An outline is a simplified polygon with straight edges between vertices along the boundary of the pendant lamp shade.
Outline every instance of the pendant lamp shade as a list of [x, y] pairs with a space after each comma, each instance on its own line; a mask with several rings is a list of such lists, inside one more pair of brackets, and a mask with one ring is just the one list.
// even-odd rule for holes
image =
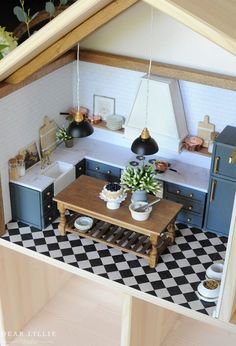
[[151, 138], [150, 134], [147, 128], [144, 128], [140, 136], [133, 141], [131, 148], [132, 152], [139, 155], [152, 155], [158, 152], [159, 148], [157, 143], [156, 142], [153, 138]]
[[[131, 151], [139, 155], [152, 155], [158, 152], [159, 148], [157, 142], [152, 138], [151, 137], [149, 131], [147, 127], [144, 127], [144, 128], [140, 136], [134, 140], [131, 146]], [[149, 99], [149, 88], [151, 71], [152, 59], [151, 55], [152, 45], [152, 41], [153, 23], [154, 11], [152, 6], [151, 8], [151, 15], [150, 36], [149, 34], [150, 42], [150, 54], [149, 61], [148, 74], [146, 90], [146, 102], [145, 121], [144, 126], [147, 126], [148, 121]]]
[[75, 116], [74, 121], [72, 121], [68, 128], [68, 132], [72, 137], [76, 137], [80, 138], [89, 136], [90, 135], [94, 132], [94, 130], [92, 126], [83, 116], [80, 112], [77, 112]]

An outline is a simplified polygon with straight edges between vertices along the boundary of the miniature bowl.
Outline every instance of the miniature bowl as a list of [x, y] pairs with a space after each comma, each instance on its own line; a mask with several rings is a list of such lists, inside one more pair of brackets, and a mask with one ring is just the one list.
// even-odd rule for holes
[[155, 163], [156, 170], [157, 170], [161, 172], [165, 172], [168, 168], [168, 162], [164, 161], [158, 161], [158, 159]]
[[82, 232], [85, 232], [91, 228], [93, 224], [93, 219], [89, 217], [84, 216], [80, 216], [82, 217], [78, 217], [75, 221], [74, 224], [75, 228], [76, 228]]
[[212, 280], [205, 280], [201, 282], [198, 286], [197, 290], [199, 294], [202, 298], [207, 300], [208, 299], [210, 300], [217, 299], [219, 295], [220, 289], [220, 285], [218, 281], [214, 280], [210, 279]]
[[137, 201], [139, 202], [134, 202], [129, 205], [129, 209], [131, 213], [132, 218], [138, 221], [144, 221], [148, 219], [152, 210], [152, 207], [148, 207], [145, 211], [140, 211], [142, 212], [135, 211], [136, 208], [147, 205], [147, 202]]
[[217, 281], [221, 281], [223, 272], [223, 263], [214, 263], [208, 267], [206, 271], [206, 279], [212, 279]]

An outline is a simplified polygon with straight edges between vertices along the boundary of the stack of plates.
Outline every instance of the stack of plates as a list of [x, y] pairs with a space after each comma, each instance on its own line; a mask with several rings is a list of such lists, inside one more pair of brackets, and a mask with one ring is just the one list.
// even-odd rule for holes
[[107, 117], [106, 121], [106, 125], [109, 129], [113, 130], [117, 130], [121, 129], [124, 122], [124, 118], [122, 116], [116, 115], [111, 115]]

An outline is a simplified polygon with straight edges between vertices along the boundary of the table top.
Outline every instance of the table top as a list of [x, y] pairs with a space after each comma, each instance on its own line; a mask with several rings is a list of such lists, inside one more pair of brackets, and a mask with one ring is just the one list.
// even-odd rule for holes
[[[107, 182], [99, 179], [84, 175], [82, 175], [62, 191], [54, 197], [55, 201], [64, 205], [68, 209], [117, 225], [146, 235], [159, 234], [165, 230], [167, 226], [176, 216], [181, 209], [183, 205], [167, 200], [163, 199], [158, 203], [152, 206], [152, 211], [147, 221], [137, 221], [132, 218], [129, 210], [130, 198], [130, 193], [124, 202], [122, 202], [120, 208], [115, 210], [111, 210], [106, 207], [106, 202], [105, 202], [99, 198], [99, 194], [104, 186]], [[156, 197], [149, 195], [147, 200], [150, 202], [156, 198]]]

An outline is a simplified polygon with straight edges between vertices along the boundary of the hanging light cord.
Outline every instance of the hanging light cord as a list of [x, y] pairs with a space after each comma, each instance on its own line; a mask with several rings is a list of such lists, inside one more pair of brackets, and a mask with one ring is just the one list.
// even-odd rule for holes
[[147, 125], [148, 115], [149, 97], [149, 92], [150, 88], [149, 83], [150, 85], [150, 79], [152, 63], [152, 42], [153, 30], [154, 14], [154, 10], [152, 6], [151, 8], [151, 19], [150, 23], [149, 40], [149, 62], [147, 80], [147, 92], [146, 103], [145, 126], [146, 129]]
[[77, 76], [76, 91], [77, 105], [77, 109], [79, 113], [80, 102], [79, 101], [80, 92], [79, 94], [80, 79], [79, 76], [80, 76], [79, 65], [79, 42], [77, 45], [77, 52], [76, 69], [76, 78]]

